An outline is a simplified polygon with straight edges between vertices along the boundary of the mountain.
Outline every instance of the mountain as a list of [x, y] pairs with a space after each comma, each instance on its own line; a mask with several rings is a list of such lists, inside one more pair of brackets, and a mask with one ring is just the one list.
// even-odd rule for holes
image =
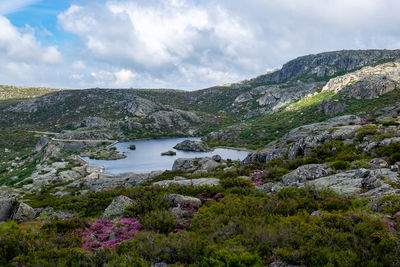
[[[0, 93], [0, 265], [13, 266], [272, 266], [400, 266], [400, 220], [400, 50], [346, 50], [299, 57], [285, 64], [281, 69], [245, 81], [190, 92], [180, 90], [110, 89], [63, 90], [27, 88], [12, 95], [10, 87]], [[127, 173], [116, 175], [106, 174], [102, 166], [90, 165], [78, 156], [86, 156], [98, 159], [119, 159], [125, 157], [111, 145], [117, 141], [170, 136], [201, 136], [203, 142], [183, 142], [189, 146], [203, 147], [234, 146], [253, 150], [242, 162], [223, 159], [219, 156], [176, 159], [170, 171], [141, 174]]]

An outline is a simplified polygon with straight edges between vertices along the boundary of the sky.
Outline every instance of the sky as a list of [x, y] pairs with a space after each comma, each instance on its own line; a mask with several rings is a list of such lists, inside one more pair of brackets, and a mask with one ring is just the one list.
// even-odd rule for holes
[[394, 0], [193, 0], [0, 0], [0, 84], [69, 88], [170, 88], [193, 90], [234, 82], [254, 77], [281, 66], [286, 62], [299, 56], [328, 51], [348, 49], [400, 49], [400, 1]]

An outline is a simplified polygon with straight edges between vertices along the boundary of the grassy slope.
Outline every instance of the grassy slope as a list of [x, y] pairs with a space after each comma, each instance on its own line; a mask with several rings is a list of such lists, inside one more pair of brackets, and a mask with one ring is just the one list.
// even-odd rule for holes
[[18, 99], [33, 98], [38, 97], [45, 94], [57, 91], [61, 91], [61, 89], [48, 88], [40, 87], [34, 87], [16, 86], [4, 85], [0, 85], [0, 100], [11, 99]]

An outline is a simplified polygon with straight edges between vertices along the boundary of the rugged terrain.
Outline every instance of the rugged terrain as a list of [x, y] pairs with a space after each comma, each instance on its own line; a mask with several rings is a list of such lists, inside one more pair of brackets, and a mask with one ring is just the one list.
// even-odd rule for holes
[[[11, 101], [2, 97], [0, 108], [0, 223], [0, 261], [0, 265], [11, 266], [169, 266], [400, 266], [400, 50], [367, 50], [363, 51], [339, 51], [301, 57], [288, 62], [279, 70], [242, 82], [190, 92], [175, 90], [124, 90], [98, 89], [54, 91], [37, 97], [15, 96]], [[232, 146], [257, 149], [240, 163], [214, 156], [209, 158], [177, 159], [170, 171], [141, 174], [128, 173], [119, 175], [107, 175], [102, 167], [87, 164], [79, 155], [115, 159], [123, 156], [110, 146], [117, 140], [173, 136], [203, 136], [203, 142], [183, 142], [177, 146], [181, 149], [204, 151], [214, 146]]]

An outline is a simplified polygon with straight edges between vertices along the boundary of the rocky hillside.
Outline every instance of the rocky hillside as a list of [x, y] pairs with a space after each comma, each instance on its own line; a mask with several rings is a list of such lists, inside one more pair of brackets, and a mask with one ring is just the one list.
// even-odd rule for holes
[[13, 126], [21, 126], [25, 128], [43, 130], [56, 130], [65, 129], [57, 137], [63, 139], [121, 139], [156, 136], [181, 135], [192, 135], [198, 131], [203, 119], [191, 111], [185, 111], [145, 99], [139, 96], [132, 90], [109, 90], [91, 89], [89, 90], [73, 90], [51, 93], [38, 98], [30, 99], [3, 109], [2, 121], [4, 125]]

